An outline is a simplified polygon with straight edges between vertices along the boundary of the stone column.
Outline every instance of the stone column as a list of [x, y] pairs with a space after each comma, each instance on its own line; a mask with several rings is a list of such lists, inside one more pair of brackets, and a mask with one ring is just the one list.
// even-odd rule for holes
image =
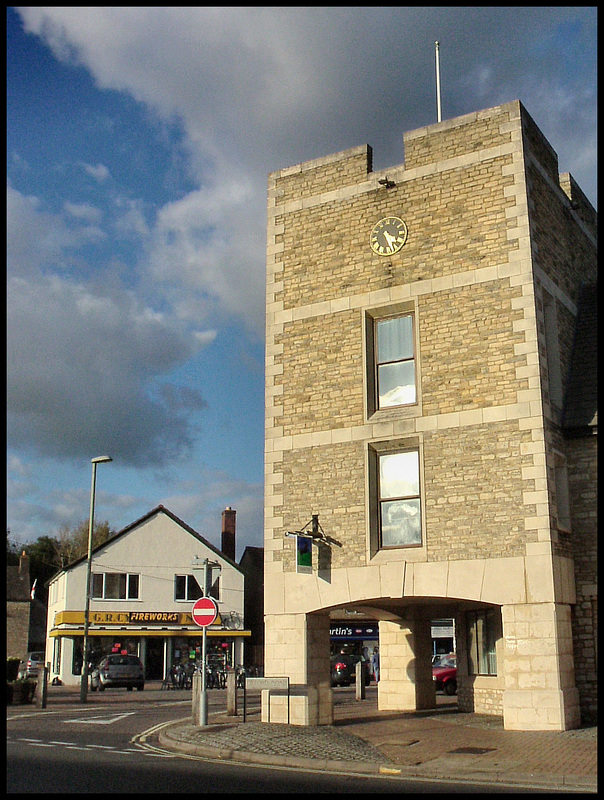
[[505, 687], [503, 698], [504, 728], [510, 730], [549, 730], [562, 731], [578, 727], [580, 723], [579, 696], [575, 684], [570, 605], [551, 602], [502, 606], [504, 645], [504, 668]]
[[[290, 681], [289, 714], [290, 724], [305, 725], [328, 725], [333, 723], [333, 706], [330, 674], [329, 615], [284, 614], [280, 615], [266, 615], [265, 620], [265, 677], [288, 677]], [[269, 701], [270, 705], [270, 722], [288, 723], [287, 697], [283, 695], [263, 691], [262, 696], [262, 721], [269, 721]]]
[[378, 710], [416, 710], [436, 707], [436, 696], [431, 667], [432, 644], [431, 639], [430, 618], [424, 619], [420, 613], [416, 612], [411, 619], [395, 621], [380, 621], [379, 626], [380, 652], [380, 679], [378, 685]]

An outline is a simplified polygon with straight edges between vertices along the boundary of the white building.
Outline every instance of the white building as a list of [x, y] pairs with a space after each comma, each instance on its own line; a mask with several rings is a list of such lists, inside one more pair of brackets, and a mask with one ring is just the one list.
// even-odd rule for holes
[[[207, 629], [208, 661], [234, 666], [243, 663], [244, 639], [251, 635], [244, 627], [244, 575], [235, 562], [234, 529], [234, 511], [227, 509], [223, 512], [223, 530], [222, 547], [230, 554], [220, 551], [166, 508], [160, 505], [145, 516], [131, 524], [93, 550], [90, 610], [89, 645], [90, 658], [94, 661], [111, 652], [125, 652], [138, 655], [144, 663], [146, 680], [161, 680], [173, 664], [197, 660], [201, 653], [202, 629], [194, 623], [191, 614], [194, 601], [203, 594], [204, 575], [202, 562], [206, 559], [221, 566], [212, 572], [212, 585], [208, 593], [217, 601], [219, 612], [216, 622]], [[83, 644], [87, 570], [87, 559], [84, 555], [52, 578], [49, 583], [46, 660], [51, 663], [51, 679], [58, 677], [66, 686], [80, 683]]]

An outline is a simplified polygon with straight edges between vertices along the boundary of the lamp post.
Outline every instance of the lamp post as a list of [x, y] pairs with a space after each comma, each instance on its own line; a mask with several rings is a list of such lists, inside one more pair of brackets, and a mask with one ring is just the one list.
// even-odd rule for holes
[[97, 464], [102, 463], [111, 462], [112, 458], [108, 456], [101, 456], [92, 459], [92, 476], [90, 506], [87, 559], [86, 597], [85, 602], [83, 654], [80, 691], [80, 702], [87, 703], [88, 685], [88, 644], [90, 601], [91, 585], [92, 543], [94, 516], [96, 473]]

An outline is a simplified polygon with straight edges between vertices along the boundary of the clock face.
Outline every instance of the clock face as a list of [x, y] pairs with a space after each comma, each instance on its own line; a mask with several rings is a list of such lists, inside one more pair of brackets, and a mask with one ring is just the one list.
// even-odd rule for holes
[[374, 227], [371, 233], [370, 240], [371, 249], [378, 255], [391, 255], [399, 251], [405, 244], [407, 237], [407, 227], [404, 221], [397, 217], [387, 217], [380, 220]]

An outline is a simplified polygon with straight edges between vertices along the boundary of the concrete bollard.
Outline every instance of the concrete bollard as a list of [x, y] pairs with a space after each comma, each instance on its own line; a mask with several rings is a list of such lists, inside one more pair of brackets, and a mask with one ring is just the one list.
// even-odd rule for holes
[[356, 700], [365, 700], [365, 667], [363, 661], [358, 661], [355, 666], [355, 674], [356, 682], [355, 680], [356, 690]]
[[227, 673], [227, 680], [226, 684], [227, 692], [227, 716], [237, 716], [237, 674], [235, 670], [229, 670]]

